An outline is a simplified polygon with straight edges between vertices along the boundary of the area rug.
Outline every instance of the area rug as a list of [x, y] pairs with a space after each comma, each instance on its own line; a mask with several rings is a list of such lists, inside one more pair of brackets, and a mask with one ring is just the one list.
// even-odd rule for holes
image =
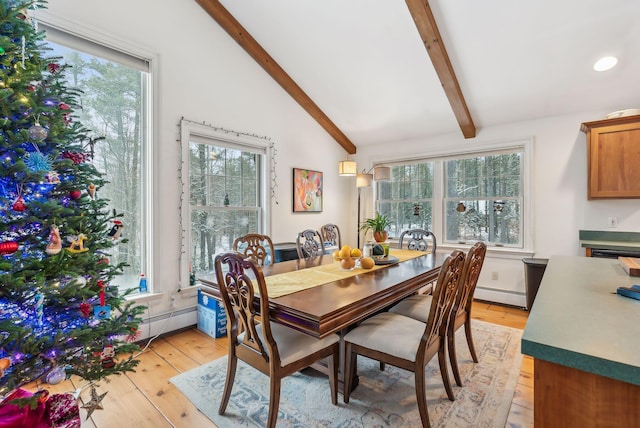
[[[349, 404], [344, 404], [339, 393], [337, 407], [331, 404], [328, 381], [326, 376], [309, 369], [283, 379], [277, 427], [337, 427], [344, 428], [367, 427], [421, 427], [420, 419], [416, 403], [413, 373], [387, 365], [384, 371], [380, 371], [378, 362], [358, 356], [359, 386], [352, 392]], [[523, 331], [474, 320], [473, 325], [474, 342], [479, 359], [477, 365], [471, 360], [463, 330], [459, 329], [456, 336], [457, 352], [463, 387], [457, 387], [450, 372], [456, 401], [450, 402], [443, 387], [436, 356], [429, 364], [427, 370], [427, 393], [429, 414], [432, 427], [495, 427], [504, 428], [509, 411], [521, 366], [520, 340]], [[219, 427], [264, 427], [268, 409], [269, 393], [269, 378], [240, 361], [229, 404], [224, 415], [217, 414], [226, 374], [227, 357], [223, 357], [177, 376], [169, 380], [201, 411]]]

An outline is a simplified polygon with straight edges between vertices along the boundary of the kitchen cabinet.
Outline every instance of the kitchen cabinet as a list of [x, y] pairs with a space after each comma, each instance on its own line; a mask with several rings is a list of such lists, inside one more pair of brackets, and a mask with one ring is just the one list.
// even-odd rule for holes
[[635, 115], [582, 123], [581, 130], [586, 133], [587, 139], [588, 185], [588, 199], [640, 198], [640, 115]]

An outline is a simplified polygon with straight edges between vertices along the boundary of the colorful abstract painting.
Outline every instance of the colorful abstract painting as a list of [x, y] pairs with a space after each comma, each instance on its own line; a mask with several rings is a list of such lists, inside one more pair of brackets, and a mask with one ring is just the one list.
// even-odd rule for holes
[[321, 172], [304, 169], [294, 168], [293, 171], [293, 212], [321, 212], [323, 199], [323, 173]]

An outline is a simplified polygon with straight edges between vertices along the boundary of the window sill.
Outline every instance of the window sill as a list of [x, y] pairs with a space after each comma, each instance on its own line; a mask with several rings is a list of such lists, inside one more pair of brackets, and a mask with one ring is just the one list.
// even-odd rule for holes
[[[487, 255], [492, 258], [513, 259], [520, 259], [526, 257], [532, 257], [535, 253], [533, 250], [508, 247], [488, 246], [487, 249]], [[437, 244], [437, 251], [446, 250], [453, 250], [458, 249], [466, 252], [471, 248], [472, 244], [450, 244]]]
[[165, 292], [159, 293], [147, 293], [135, 294], [124, 297], [127, 301], [144, 302], [160, 301], [169, 294]]

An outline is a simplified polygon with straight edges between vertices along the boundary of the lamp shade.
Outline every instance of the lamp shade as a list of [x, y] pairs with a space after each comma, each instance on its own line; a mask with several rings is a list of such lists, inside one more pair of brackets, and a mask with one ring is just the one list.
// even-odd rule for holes
[[375, 166], [373, 172], [373, 179], [376, 181], [390, 181], [391, 179], [391, 169], [390, 167], [380, 166]]
[[348, 160], [344, 160], [339, 162], [338, 171], [339, 169], [339, 175], [342, 176], [355, 176], [357, 173], [357, 166], [355, 161]]
[[360, 188], [364, 187], [368, 187], [372, 186], [373, 176], [372, 174], [360, 173], [362, 174], [357, 174], [356, 179], [356, 187]]

